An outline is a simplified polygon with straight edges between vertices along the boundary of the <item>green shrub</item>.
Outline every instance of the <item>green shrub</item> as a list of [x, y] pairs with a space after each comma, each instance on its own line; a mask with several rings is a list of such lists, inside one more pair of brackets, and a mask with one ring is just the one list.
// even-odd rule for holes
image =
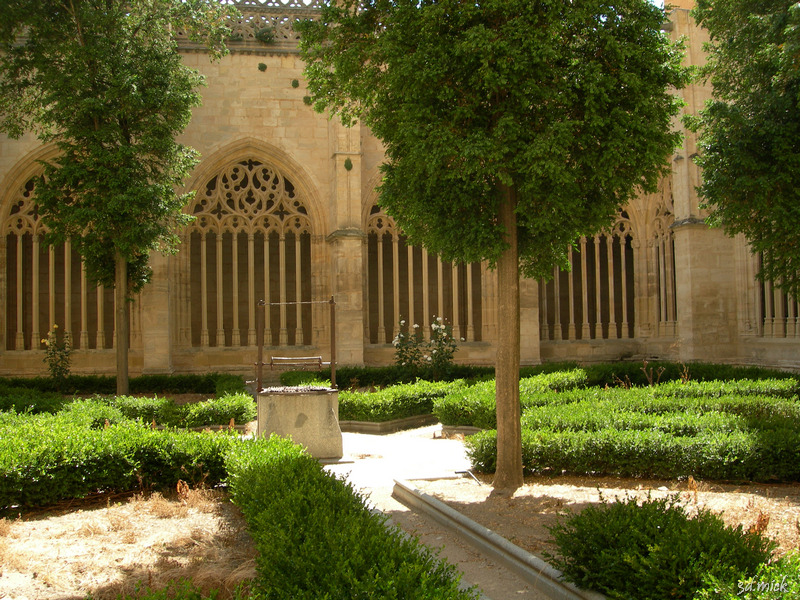
[[[245, 392], [244, 380], [240, 376], [225, 374], [212, 373], [203, 375], [146, 375], [130, 378], [130, 390], [132, 394], [155, 393], [183, 394], [194, 393], [220, 396], [230, 393]], [[71, 375], [58, 382], [50, 378], [0, 378], [0, 388], [7, 386], [37, 390], [43, 392], [60, 392], [64, 394], [114, 394], [116, 390], [116, 378], [107, 376], [85, 376]]]
[[141, 439], [134, 455], [137, 480], [142, 487], [159, 489], [174, 488], [178, 480], [183, 480], [191, 486], [204, 485], [213, 486], [225, 480], [227, 476], [225, 465], [225, 457], [230, 450], [241, 442], [238, 436], [226, 432], [196, 432], [181, 430], [152, 431]]
[[789, 399], [798, 397], [798, 380], [794, 377], [780, 378], [691, 381], [687, 383], [671, 382], [648, 388], [652, 393], [654, 397], [671, 397], [675, 398], [690, 397], [717, 397], [733, 395], [744, 396], [770, 396]]
[[588, 365], [584, 367], [587, 374], [587, 386], [615, 387], [623, 383], [635, 386], [649, 386], [650, 382], [643, 368], [651, 375], [654, 383], [663, 383], [682, 380], [685, 365], [691, 381], [731, 381], [741, 379], [757, 380], [771, 378], [790, 378], [795, 375], [788, 372], [758, 367], [748, 367], [703, 363], [688, 363], [684, 364], [659, 361], [648, 362], [646, 369], [642, 361], [607, 363]]
[[585, 589], [601, 592], [610, 598], [646, 600], [690, 599], [703, 584], [704, 576], [732, 580], [754, 574], [762, 563], [769, 559], [775, 543], [755, 533], [744, 533], [741, 528], [727, 528], [719, 516], [700, 508], [696, 517], [690, 518], [678, 504], [678, 496], [662, 499], [649, 498], [640, 505], [634, 497], [614, 503], [603, 501], [600, 506], [591, 506], [559, 523], [550, 530], [558, 550], [558, 556], [548, 556], [554, 566], [562, 571], [566, 579]]
[[[346, 366], [338, 367], [336, 371], [337, 386], [340, 390], [363, 387], [385, 387], [402, 383], [412, 383], [418, 379], [429, 380], [434, 380], [432, 371], [428, 369], [415, 370], [396, 365], [384, 367], [364, 367]], [[330, 368], [317, 371], [285, 371], [280, 374], [280, 384], [289, 386], [330, 382]], [[492, 377], [495, 370], [491, 367], [464, 365], [451, 365], [442, 380], [451, 381], [462, 379], [469, 381], [483, 380]]]
[[246, 393], [246, 388], [244, 379], [241, 376], [228, 374], [213, 374], [215, 389], [214, 388], [215, 397], [220, 398], [227, 395]]
[[[496, 428], [496, 404], [494, 379], [476, 384], [464, 389], [459, 389], [434, 402], [434, 413], [442, 424], [450, 426], [471, 426], [487, 429]], [[580, 387], [587, 381], [584, 369], [537, 374], [520, 380], [520, 401], [523, 408], [536, 405], [543, 401], [538, 397], [545, 392], [566, 391]]]
[[433, 413], [444, 426], [472, 426], [487, 429], [493, 429], [496, 425], [496, 415], [495, 382], [492, 380], [479, 383], [463, 389], [458, 389], [439, 399], [434, 402]]
[[[748, 432], [726, 432], [710, 431], [694, 437], [671, 436], [659, 431], [602, 429], [597, 431], [554, 431], [547, 429], [522, 429], [523, 467], [526, 473], [610, 475], [670, 479], [691, 475], [702, 479], [748, 481], [800, 481], [800, 433], [793, 428]], [[496, 431], [490, 429], [466, 439], [467, 453], [475, 469], [482, 472], [493, 472], [496, 467]]]
[[[579, 368], [578, 362], [570, 361], [562, 361], [558, 362], [554, 362], [542, 363], [538, 365], [522, 366], [520, 370], [520, 378], [523, 379], [537, 375], [566, 371], [572, 371]], [[494, 371], [492, 368], [492, 376], [494, 375]]]
[[281, 373], [280, 378], [281, 385], [295, 387], [305, 385], [317, 385], [330, 387], [330, 370], [327, 370], [327, 376], [324, 371], [285, 371]]
[[58, 414], [23, 415], [5, 414], [0, 424], [0, 512], [16, 507], [22, 509], [52, 504], [63, 499], [80, 498], [96, 492], [150, 488], [174, 487], [179, 478], [191, 484], [205, 483], [213, 486], [225, 477], [223, 457], [238, 440], [236, 436], [221, 434], [206, 434], [182, 431], [161, 431], [127, 420], [105, 427], [104, 420], [117, 409], [97, 402], [83, 401]]
[[128, 417], [119, 409], [101, 400], [91, 399], [85, 400], [75, 400], [66, 404], [60, 413], [60, 415], [67, 419], [90, 429], [95, 429], [102, 428], [108, 425], [113, 425], [127, 421]]
[[[396, 365], [382, 367], [366, 367], [344, 366], [337, 368], [337, 384], [340, 390], [355, 387], [383, 387], [403, 383], [411, 383], [417, 379], [432, 380], [432, 374], [427, 370], [416, 371]], [[460, 365], [451, 365], [443, 380], [452, 380], [463, 379], [470, 382], [486, 381], [494, 378], [494, 368], [490, 366]], [[281, 385], [291, 386], [330, 381], [330, 369], [323, 369], [319, 371], [285, 371], [280, 374]], [[571, 362], [559, 362], [530, 366], [525, 366], [520, 369], [520, 377], [524, 378], [547, 373], [575, 370], [578, 364]]]
[[709, 573], [705, 578], [705, 586], [694, 596], [695, 600], [800, 600], [800, 553], [794, 551], [773, 562], [760, 564], [754, 575], [747, 577], [738, 577], [734, 580], [725, 581]]
[[64, 406], [64, 399], [61, 394], [54, 392], [43, 392], [31, 389], [20, 387], [13, 387], [9, 385], [0, 383], [0, 411], [14, 411], [20, 413], [29, 413], [34, 414], [43, 412], [52, 413], [57, 412]]
[[436, 557], [415, 539], [387, 526], [385, 516], [369, 511], [351, 485], [323, 471], [318, 462], [287, 441], [274, 437], [247, 443], [228, 457], [229, 484], [234, 502], [241, 507], [258, 551], [257, 579], [252, 583], [259, 597], [282, 599], [354, 598], [455, 599], [477, 598], [474, 593], [458, 590], [458, 575], [454, 568]]
[[222, 397], [202, 402], [183, 405], [182, 424], [188, 427], [194, 427], [214, 425], [228, 425], [232, 418], [236, 424], [243, 424], [256, 419], [257, 408], [252, 396], [244, 393], [226, 395]]
[[339, 420], [381, 422], [432, 413], [434, 400], [465, 386], [462, 380], [451, 382], [431, 382], [419, 380], [415, 383], [391, 386], [374, 392], [349, 392], [345, 390], [339, 392]]
[[73, 352], [73, 348], [71, 335], [68, 331], [58, 332], [58, 326], [54, 324], [41, 341], [44, 346], [44, 357], [43, 361], [47, 364], [51, 378], [60, 384], [69, 376], [71, 364], [71, 356]]
[[[679, 386], [679, 395], [665, 395], [673, 385], [626, 390], [621, 388], [581, 390], [564, 394], [543, 394], [527, 405], [522, 418], [523, 427], [530, 429], [542, 429], [585, 431], [594, 431], [605, 428], [624, 429], [650, 429], [681, 436], [697, 435], [707, 430], [728, 431], [740, 431], [791, 428], [800, 418], [800, 405], [794, 400], [778, 397], [754, 395], [768, 386], [735, 386], [714, 382], [697, 386]], [[730, 389], [736, 389], [745, 395], [719, 396]]]
[[392, 343], [395, 348], [395, 364], [402, 368], [407, 369], [417, 376], [421, 378], [424, 372], [426, 378], [435, 380], [448, 379], [454, 365], [453, 360], [457, 347], [457, 342], [452, 333], [452, 326], [441, 317], [435, 317], [430, 326], [430, 339], [425, 340], [418, 324], [406, 324], [406, 320], [401, 320], [399, 324], [399, 331]]
[[167, 398], [134, 396], [116, 396], [105, 401], [122, 412], [129, 419], [137, 420], [147, 423], [155, 422], [164, 425], [178, 425], [181, 421], [181, 410], [172, 400]]

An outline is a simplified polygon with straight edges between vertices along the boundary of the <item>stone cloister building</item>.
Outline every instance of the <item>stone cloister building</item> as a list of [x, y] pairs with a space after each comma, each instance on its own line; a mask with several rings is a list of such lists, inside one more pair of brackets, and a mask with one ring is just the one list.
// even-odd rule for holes
[[[483, 264], [452, 265], [421, 248], [407, 246], [401, 229], [376, 205], [382, 147], [365, 127], [345, 128], [304, 104], [305, 88], [293, 21], [315, 14], [314, 0], [241, 0], [242, 20], [235, 25], [229, 55], [212, 64], [202, 50], [182, 41], [185, 62], [207, 76], [203, 99], [181, 141], [199, 150], [203, 158], [185, 185], [197, 195], [185, 210], [197, 218], [182, 234], [177, 256], [153, 255], [154, 279], [132, 304], [130, 373], [198, 372], [217, 371], [251, 373], [256, 354], [256, 308], [262, 298], [272, 303], [266, 315], [266, 355], [328, 355], [330, 346], [329, 298], [336, 300], [337, 361], [341, 364], [384, 364], [393, 361], [392, 341], [401, 319], [426, 327], [439, 315], [451, 323], [460, 342], [457, 361], [491, 365], [496, 352], [496, 275]], [[571, 272], [556, 270], [550, 282], [522, 282], [522, 362], [570, 359], [586, 362], [648, 357], [797, 367], [800, 342], [798, 302], [755, 278], [758, 264], [743, 240], [706, 227], [695, 189], [700, 175], [691, 158], [697, 152], [693, 135], [687, 133], [684, 144], [670, 159], [672, 169], [655, 194], [641, 196], [620, 211], [614, 226], [595, 237], [577, 240], [570, 253]], [[54, 323], [71, 334], [74, 343], [73, 372], [110, 373], [115, 369], [113, 292], [87, 281], [79, 257], [69, 246], [41, 247], [42, 227], [33, 203], [33, 180], [54, 150], [30, 136], [15, 141], [0, 136], [0, 375], [45, 374], [41, 339]], [[672, 0], [677, 5], [664, 27], [671, 38], [687, 38], [687, 63], [700, 64], [705, 36], [690, 20], [691, 0]], [[710, 92], [697, 84], [681, 91], [689, 113], [699, 109]], [[256, 37], [265, 26], [275, 27], [276, 41], [265, 46]]]

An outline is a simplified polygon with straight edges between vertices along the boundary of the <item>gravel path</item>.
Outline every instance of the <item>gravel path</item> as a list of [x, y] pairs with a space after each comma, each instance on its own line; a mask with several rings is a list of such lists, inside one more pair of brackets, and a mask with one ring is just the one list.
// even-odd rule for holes
[[391, 496], [395, 479], [419, 480], [459, 477], [458, 472], [468, 470], [470, 466], [462, 441], [441, 438], [441, 424], [384, 436], [348, 433], [343, 434], [344, 456], [341, 462], [325, 467], [331, 472], [347, 478], [368, 500], [371, 505], [388, 515], [393, 522], [404, 530], [417, 536], [429, 547], [441, 549], [441, 555], [462, 570], [464, 581], [479, 588], [488, 599], [495, 600], [518, 598], [528, 600], [547, 600], [546, 596], [533, 589], [508, 569], [482, 555], [452, 532], [427, 517], [414, 513]]

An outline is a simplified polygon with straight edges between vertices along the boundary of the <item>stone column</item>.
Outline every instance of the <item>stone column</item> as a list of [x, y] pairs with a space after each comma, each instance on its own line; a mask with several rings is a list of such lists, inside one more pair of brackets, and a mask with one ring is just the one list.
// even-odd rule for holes
[[[696, 135], [685, 130], [683, 147], [677, 150], [672, 162], [673, 194], [675, 221], [671, 227], [674, 235], [678, 357], [682, 360], [718, 361], [733, 358], [737, 355], [737, 297], [735, 263], [736, 254], [734, 240], [726, 236], [721, 229], [709, 228], [704, 221], [706, 214], [699, 206], [700, 202], [696, 190], [702, 174], [692, 159], [698, 151]], [[707, 33], [695, 25], [689, 13], [693, 0], [679, 0], [671, 17], [673, 29], [669, 34], [674, 38], [683, 37], [687, 39], [686, 64], [697, 65], [706, 61], [701, 47], [707, 39]], [[687, 113], [696, 114], [710, 95], [709, 87], [693, 85], [682, 91]]]
[[331, 200], [329, 204], [331, 229], [326, 238], [330, 253], [331, 281], [332, 293], [336, 302], [336, 339], [337, 361], [340, 365], [360, 365], [364, 363], [364, 268], [365, 236], [362, 226], [362, 209], [361, 128], [358, 124], [350, 128], [343, 127], [337, 119], [332, 119], [329, 128], [329, 142], [331, 150]]
[[153, 276], [150, 283], [146, 284], [137, 300], [141, 303], [140, 310], [136, 311], [140, 316], [142, 364], [142, 373], [169, 373], [173, 371], [172, 358], [172, 331], [173, 327], [170, 296], [173, 287], [172, 282], [173, 271], [172, 264], [178, 258], [170, 258], [158, 253], [152, 253], [150, 264], [153, 270]]
[[737, 352], [737, 301], [734, 240], [728, 237], [719, 229], [711, 229], [702, 222], [695, 220], [677, 221], [673, 226], [675, 246], [678, 354], [681, 360], [717, 361], [736, 357]]
[[[541, 364], [540, 348], [539, 305], [538, 281], [520, 276], [520, 358], [523, 365]], [[497, 340], [492, 340], [495, 344], [500, 342]]]

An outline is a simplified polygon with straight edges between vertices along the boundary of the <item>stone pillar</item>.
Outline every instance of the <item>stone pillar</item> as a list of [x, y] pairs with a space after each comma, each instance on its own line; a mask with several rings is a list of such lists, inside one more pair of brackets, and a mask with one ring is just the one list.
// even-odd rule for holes
[[[540, 348], [540, 328], [539, 305], [538, 282], [532, 279], [521, 276], [520, 283], [520, 357], [522, 365], [532, 365], [541, 363]], [[495, 345], [501, 341], [494, 340]]]
[[[701, 179], [701, 172], [693, 160], [698, 151], [696, 134], [685, 130], [683, 147], [677, 149], [672, 161], [673, 198], [675, 221], [671, 227], [674, 235], [678, 357], [682, 360], [699, 360], [710, 361], [732, 359], [737, 355], [737, 323], [736, 254], [734, 240], [726, 236], [721, 229], [709, 228], [705, 223], [706, 211], [700, 208], [700, 200], [695, 189]], [[701, 65], [706, 61], [702, 48], [708, 34], [694, 23], [689, 12], [694, 4], [693, 0], [681, 0], [672, 4], [676, 6], [671, 15], [673, 28], [670, 34], [673, 38], [684, 37], [687, 41], [686, 64]], [[681, 93], [686, 103], [685, 113], [696, 114], [711, 95], [708, 86], [692, 85], [685, 88]]]
[[336, 341], [337, 363], [341, 365], [362, 365], [364, 361], [364, 309], [362, 255], [364, 248], [363, 240], [364, 234], [361, 230], [338, 230], [330, 234], [327, 239], [329, 245], [331, 258], [333, 295], [336, 302]]
[[332, 292], [336, 302], [336, 336], [337, 362], [341, 365], [359, 365], [364, 363], [364, 269], [365, 235], [362, 228], [361, 129], [359, 124], [347, 129], [336, 119], [330, 121], [329, 138], [331, 149], [331, 201], [329, 205], [331, 229], [325, 240], [329, 243]]
[[714, 361], [734, 358], [737, 354], [737, 298], [735, 266], [735, 242], [719, 229], [711, 229], [701, 221], [694, 220], [677, 221], [673, 226], [675, 249], [678, 354], [681, 360]]
[[142, 358], [142, 373], [169, 373], [173, 372], [172, 357], [172, 333], [173, 316], [171, 310], [173, 304], [170, 300], [172, 271], [172, 260], [159, 253], [152, 253], [150, 264], [154, 272], [150, 283], [146, 284], [138, 298], [141, 305], [137, 312], [140, 316], [139, 320]]

